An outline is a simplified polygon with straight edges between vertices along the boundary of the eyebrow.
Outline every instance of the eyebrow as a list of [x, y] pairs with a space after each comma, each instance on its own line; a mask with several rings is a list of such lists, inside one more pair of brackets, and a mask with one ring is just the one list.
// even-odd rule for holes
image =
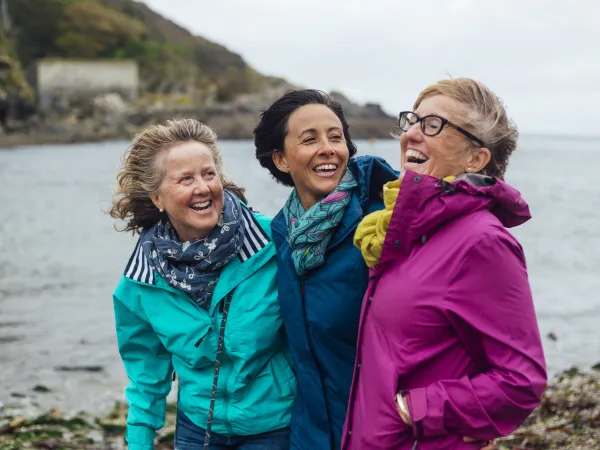
[[[304, 134], [308, 132], [317, 132], [317, 129], [315, 128], [308, 128], [310, 129], [306, 129], [302, 130], [298, 137], [300, 137]], [[343, 132], [342, 128], [338, 126], [332, 126], [327, 129], [327, 132], [331, 132], [332, 130], [336, 130], [342, 132]]]
[[[196, 169], [190, 169], [186, 167], [184, 169], [176, 171], [175, 175], [176, 177], [190, 175], [194, 173]], [[200, 168], [201, 171], [212, 170], [216, 170], [216, 168], [214, 165], [210, 164], [211, 165], [202, 165]]]

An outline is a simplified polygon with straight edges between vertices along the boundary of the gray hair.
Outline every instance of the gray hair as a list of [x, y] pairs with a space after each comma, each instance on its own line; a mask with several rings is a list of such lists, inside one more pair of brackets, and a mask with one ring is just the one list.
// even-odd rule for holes
[[481, 173], [485, 175], [498, 177], [503, 180], [511, 153], [516, 149], [519, 134], [516, 124], [508, 118], [505, 107], [501, 99], [492, 91], [483, 84], [468, 78], [459, 78], [440, 81], [424, 89], [419, 95], [414, 105], [414, 109], [417, 109], [421, 102], [426, 99], [437, 95], [441, 95], [452, 98], [465, 106], [465, 112], [462, 118], [464, 127], [482, 140], [491, 153], [491, 159]]
[[163, 124], [150, 126], [136, 135], [124, 156], [122, 166], [117, 175], [117, 188], [112, 200], [112, 206], [109, 213], [112, 217], [126, 221], [126, 226], [118, 231], [126, 231], [139, 232], [142, 228], [154, 225], [165, 215], [156, 208], [150, 197], [157, 192], [164, 177], [164, 172], [162, 161], [168, 151], [174, 144], [192, 141], [198, 142], [204, 145], [211, 151], [219, 177], [224, 189], [229, 190], [243, 201], [247, 203], [243, 188], [237, 186], [224, 175], [221, 152], [217, 144], [217, 135], [212, 129], [196, 120], [195, 119], [170, 120]]

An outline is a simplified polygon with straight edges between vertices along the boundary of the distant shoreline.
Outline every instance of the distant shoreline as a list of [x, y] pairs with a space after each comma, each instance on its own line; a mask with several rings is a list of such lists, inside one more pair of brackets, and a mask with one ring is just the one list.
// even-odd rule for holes
[[[28, 134], [20, 133], [0, 135], [0, 151], [14, 149], [20, 147], [24, 147], [54, 145], [66, 145], [126, 140], [131, 140], [134, 134], [96, 134], [92, 133], [88, 134], [81, 133], [36, 133]], [[392, 136], [378, 132], [369, 134], [355, 133], [356, 136], [352, 135], [352, 140], [395, 140]], [[249, 140], [253, 139], [253, 135], [243, 134], [218, 133], [219, 140]]]
[[[130, 134], [123, 133], [119, 134], [79, 133], [15, 133], [0, 135], [0, 151], [13, 149], [21, 147], [56, 145], [66, 145], [127, 140], [132, 140], [134, 133]], [[600, 141], [600, 136], [556, 135], [548, 134], [533, 133], [529, 134], [522, 134], [520, 139], [549, 139], [566, 140], [589, 141]], [[384, 132], [380, 129], [369, 133], [351, 131], [353, 140], [368, 140], [381, 141], [396, 140], [389, 134]], [[226, 133], [218, 133], [219, 140], [250, 140], [253, 138], [251, 134]]]

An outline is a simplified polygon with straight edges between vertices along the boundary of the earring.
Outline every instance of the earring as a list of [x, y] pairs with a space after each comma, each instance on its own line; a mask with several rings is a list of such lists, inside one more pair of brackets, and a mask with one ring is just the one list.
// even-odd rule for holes
[[164, 212], [164, 209], [163, 208], [159, 208], [159, 212], [162, 213]]

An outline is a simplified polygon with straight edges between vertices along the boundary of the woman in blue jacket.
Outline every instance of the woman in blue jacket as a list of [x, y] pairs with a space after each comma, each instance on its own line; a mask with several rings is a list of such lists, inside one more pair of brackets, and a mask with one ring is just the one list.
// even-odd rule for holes
[[383, 159], [367, 156], [354, 158], [357, 149], [350, 137], [349, 128], [340, 104], [322, 92], [314, 90], [289, 91], [263, 112], [254, 132], [257, 158], [279, 183], [294, 187], [284, 207], [272, 221], [271, 228], [278, 255], [278, 284], [281, 309], [293, 359], [298, 383], [298, 394], [292, 411], [291, 449], [339, 449], [354, 366], [361, 303], [368, 282], [368, 269], [359, 251], [352, 243], [357, 225], [366, 214], [384, 207], [381, 196], [383, 184], [398, 178], [398, 174]]

